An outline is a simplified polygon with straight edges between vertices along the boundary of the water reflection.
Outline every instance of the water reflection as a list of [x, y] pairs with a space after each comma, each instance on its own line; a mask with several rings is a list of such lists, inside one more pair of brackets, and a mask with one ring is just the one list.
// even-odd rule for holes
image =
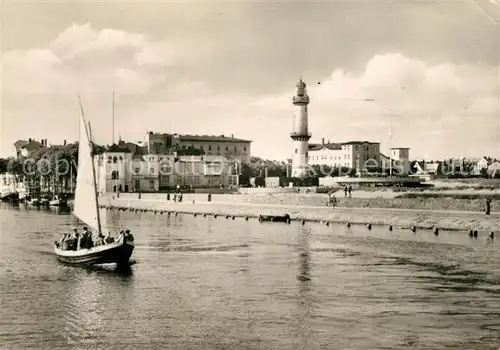
[[[132, 267], [125, 269], [117, 269], [112, 266], [103, 265], [80, 268], [68, 268], [67, 272], [70, 278], [66, 294], [61, 301], [65, 312], [64, 323], [64, 336], [68, 344], [80, 346], [84, 345], [97, 344], [105, 338], [102, 330], [107, 329], [110, 322], [115, 320], [118, 313], [120, 320], [132, 319], [129, 305], [133, 305], [134, 293], [134, 280]], [[120, 337], [115, 332], [111, 332], [113, 337]]]
[[297, 333], [301, 349], [307, 349], [311, 348], [311, 340], [313, 333], [311, 326], [312, 310], [311, 265], [311, 229], [307, 228], [301, 227], [299, 232], [297, 249], [299, 265], [299, 272], [297, 277], [298, 281], [297, 310], [296, 318], [297, 324]]
[[10, 349], [35, 347], [43, 343], [48, 348], [141, 348], [146, 344], [159, 348], [175, 349], [190, 348], [275, 348], [296, 349], [341, 348], [364, 349], [387, 348], [487, 348], [499, 342], [500, 293], [500, 257], [491, 243], [455, 233], [441, 232], [438, 241], [432, 232], [420, 231], [415, 235], [406, 231], [368, 230], [358, 225], [346, 230], [345, 226], [260, 224], [254, 220], [235, 220], [125, 212], [119, 213], [120, 222], [130, 228], [137, 239], [133, 258], [141, 262], [126, 271], [117, 271], [107, 266], [87, 268], [66, 267], [57, 263], [51, 249], [51, 242], [69, 227], [72, 217], [35, 210], [3, 210], [1, 203], [0, 229], [5, 243], [0, 248], [0, 344]]

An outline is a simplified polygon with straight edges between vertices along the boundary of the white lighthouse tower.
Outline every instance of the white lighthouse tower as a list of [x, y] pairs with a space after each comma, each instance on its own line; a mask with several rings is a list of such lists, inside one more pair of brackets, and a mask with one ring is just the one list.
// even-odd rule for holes
[[308, 163], [308, 142], [312, 135], [308, 131], [308, 111], [309, 97], [306, 90], [306, 84], [300, 79], [296, 86], [297, 88], [297, 93], [293, 98], [293, 102], [295, 109], [293, 124], [293, 131], [291, 135], [293, 142], [292, 169], [292, 177], [304, 178], [309, 176]]

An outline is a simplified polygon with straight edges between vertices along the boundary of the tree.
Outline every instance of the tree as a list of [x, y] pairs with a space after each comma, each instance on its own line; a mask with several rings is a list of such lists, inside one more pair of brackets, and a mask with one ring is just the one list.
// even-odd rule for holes
[[13, 174], [15, 177], [17, 181], [18, 181], [24, 177], [24, 171], [23, 167], [24, 159], [22, 158], [18, 159], [14, 158], [10, 158], [8, 159], [7, 168], [7, 172]]
[[4, 158], [0, 158], [0, 174], [5, 174], [7, 171], [7, 167], [9, 160], [10, 159]]

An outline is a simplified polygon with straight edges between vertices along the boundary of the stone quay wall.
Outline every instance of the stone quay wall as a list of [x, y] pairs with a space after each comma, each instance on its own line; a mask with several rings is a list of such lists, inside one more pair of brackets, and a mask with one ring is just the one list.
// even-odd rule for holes
[[136, 193], [134, 196], [122, 195], [118, 198], [110, 196], [102, 196], [99, 203], [109, 210], [143, 210], [154, 212], [158, 215], [168, 215], [174, 213], [197, 215], [207, 215], [230, 218], [235, 217], [254, 218], [260, 215], [280, 215], [289, 214], [292, 220], [298, 220], [334, 223], [340, 223], [382, 225], [391, 225], [395, 228], [412, 228], [429, 229], [436, 228], [446, 230], [475, 230], [489, 232], [498, 231], [500, 222], [500, 216], [497, 212], [489, 215], [479, 212], [410, 209], [374, 208], [357, 208], [278, 204], [206, 201], [206, 196], [202, 197], [205, 201], [193, 199], [187, 200], [188, 196], [184, 196], [182, 202], [166, 201], [164, 193], [155, 197], [142, 195], [139, 200]]

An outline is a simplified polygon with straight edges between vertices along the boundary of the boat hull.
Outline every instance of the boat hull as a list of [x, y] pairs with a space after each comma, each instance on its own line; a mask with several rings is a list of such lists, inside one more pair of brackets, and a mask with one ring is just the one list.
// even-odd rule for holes
[[90, 249], [82, 249], [75, 251], [60, 250], [55, 245], [54, 250], [59, 261], [67, 264], [78, 265], [91, 265], [115, 263], [120, 266], [127, 265], [134, 250], [134, 245], [127, 242], [117, 242], [95, 247]]

